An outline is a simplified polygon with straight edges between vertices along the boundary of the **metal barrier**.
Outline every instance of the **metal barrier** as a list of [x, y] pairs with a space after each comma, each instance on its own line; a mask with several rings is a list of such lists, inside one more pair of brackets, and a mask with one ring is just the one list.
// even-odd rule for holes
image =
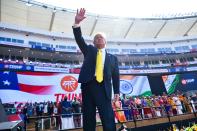
[[[115, 110], [115, 112], [120, 112], [120, 111], [124, 112], [124, 113], [126, 120], [127, 121], [121, 122], [117, 120], [116, 123], [119, 123], [134, 122], [134, 128], [138, 126], [137, 125], [136, 123], [139, 121], [152, 119], [159, 118], [164, 118], [164, 117], [168, 118], [168, 122], [172, 124], [171, 119], [172, 118], [176, 116], [179, 116], [187, 114], [194, 114], [195, 118], [196, 117], [197, 109], [196, 110], [197, 104], [197, 103], [189, 103], [188, 106], [191, 110], [190, 111], [188, 110], [182, 113], [178, 111], [175, 112], [175, 110], [173, 112], [173, 108], [176, 109], [177, 111], [177, 107], [181, 106], [183, 105], [176, 105], [170, 106], [172, 105], [167, 105], [156, 107], [151, 107], [133, 108], [124, 108], [120, 110]], [[82, 128], [83, 123], [82, 122], [82, 113], [73, 113], [72, 112], [71, 117], [65, 117], [66, 121], [62, 120], [66, 115], [58, 115], [44, 116], [28, 117], [26, 122], [24, 122], [28, 124], [27, 121], [30, 121], [34, 120], [35, 122], [35, 126], [34, 127], [36, 131], [42, 130], [46, 129], [46, 127], [50, 129], [51, 128], [59, 130], [61, 129], [66, 129], [64, 128], [62, 128], [62, 125], [64, 124], [65, 125], [66, 123], [62, 123], [63, 122], [67, 122], [71, 123], [72, 122], [73, 127], [65, 128], [67, 129], [73, 129]], [[75, 116], [80, 116], [80, 117], [81, 125], [79, 126], [74, 125], [74, 120]], [[101, 123], [99, 120], [99, 118], [97, 118], [97, 125], [101, 125]], [[47, 118], [50, 121], [46, 122]], [[97, 117], [99, 117], [98, 113], [97, 112]], [[47, 123], [48, 125], [45, 124]]]

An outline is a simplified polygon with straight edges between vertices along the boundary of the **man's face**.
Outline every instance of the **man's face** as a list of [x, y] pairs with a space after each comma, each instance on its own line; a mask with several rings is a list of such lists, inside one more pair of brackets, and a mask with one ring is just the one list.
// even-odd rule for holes
[[105, 48], [106, 42], [105, 38], [102, 34], [98, 34], [96, 35], [95, 35], [94, 39], [94, 43], [95, 47], [97, 47], [99, 49]]

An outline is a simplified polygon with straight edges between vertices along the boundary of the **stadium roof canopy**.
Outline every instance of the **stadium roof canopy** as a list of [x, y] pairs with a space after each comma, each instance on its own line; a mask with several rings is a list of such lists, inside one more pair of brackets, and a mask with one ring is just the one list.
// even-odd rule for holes
[[[60, 4], [55, 5], [48, 0], [47, 1], [49, 3], [41, 3], [46, 1], [22, 0], [0, 0], [1, 9], [0, 18], [1, 23], [5, 24], [14, 25], [23, 28], [36, 29], [44, 31], [55, 32], [61, 34], [65, 36], [72, 36], [72, 30], [71, 26], [73, 25], [76, 9], [75, 8], [85, 7], [87, 11], [87, 18], [83, 21], [82, 26], [83, 34], [88, 37], [92, 37], [96, 32], [105, 32], [109, 39], [116, 39], [132, 41], [145, 39], [174, 38], [197, 37], [197, 1], [193, 0], [186, 0], [184, 4], [181, 0], [173, 0], [177, 2], [176, 3], [171, 0], [165, 0], [167, 3], [161, 3], [157, 5], [159, 3], [150, 3], [155, 0], [149, 0], [150, 2], [144, 2], [141, 0], [136, 4], [131, 0], [123, 0], [119, 3], [111, 0], [107, 1], [108, 0], [100, 0], [100, 2], [105, 2], [100, 5], [97, 3], [92, 3], [91, 0], [83, 1], [89, 3], [89, 8], [85, 4], [77, 3], [70, 3], [69, 0], [63, 0], [68, 3], [61, 3], [61, 0], [54, 0], [56, 1], [60, 1]], [[153, 12], [157, 9], [162, 9], [158, 12], [148, 14], [148, 10], [146, 7], [147, 5], [152, 12]], [[109, 1], [112, 1], [111, 6], [107, 5]], [[182, 8], [182, 10], [174, 8], [176, 7]], [[94, 12], [99, 9], [102, 12]], [[135, 8], [135, 10], [130, 10], [130, 8]], [[119, 10], [116, 14], [115, 10]], [[106, 12], [109, 10], [112, 12]], [[61, 6], [61, 4], [66, 6]], [[107, 6], [103, 6], [106, 4]], [[164, 13], [160, 12], [164, 11]], [[125, 14], [121, 16], [121, 14]]]

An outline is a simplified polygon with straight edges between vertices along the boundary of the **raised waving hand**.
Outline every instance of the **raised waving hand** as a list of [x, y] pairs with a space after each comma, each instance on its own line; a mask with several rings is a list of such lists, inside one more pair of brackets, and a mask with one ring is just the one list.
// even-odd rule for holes
[[85, 15], [85, 11], [87, 11], [83, 8], [80, 8], [80, 10], [77, 9], [77, 12], [75, 18], [75, 24], [79, 24], [80, 22], [86, 18]]

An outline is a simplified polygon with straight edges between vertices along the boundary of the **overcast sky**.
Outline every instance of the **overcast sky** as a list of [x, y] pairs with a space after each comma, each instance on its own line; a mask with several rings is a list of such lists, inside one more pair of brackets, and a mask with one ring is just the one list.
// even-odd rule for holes
[[87, 13], [93, 13], [103, 15], [117, 16], [126, 17], [134, 17], [141, 18], [157, 16], [161, 14], [164, 15], [177, 14], [182, 13], [182, 14], [194, 12], [197, 12], [197, 0], [35, 0], [40, 2], [45, 3], [59, 7], [63, 7], [63, 8], [75, 10], [78, 8], [86, 8]]

